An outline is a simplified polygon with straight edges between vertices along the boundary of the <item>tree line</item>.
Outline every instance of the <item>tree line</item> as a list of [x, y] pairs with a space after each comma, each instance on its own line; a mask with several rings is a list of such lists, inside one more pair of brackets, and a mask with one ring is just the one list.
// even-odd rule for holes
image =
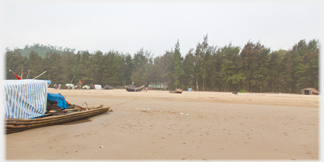
[[[87, 51], [79, 51], [76, 53], [72, 50], [66, 48], [62, 50], [62, 48], [57, 49], [52, 46], [40, 46], [44, 49], [53, 49], [46, 51], [46, 55], [41, 55], [35, 50], [28, 51], [28, 56], [21, 54], [26, 51], [23, 49], [6, 50], [6, 79], [15, 79], [15, 76], [8, 70], [10, 69], [18, 74], [23, 67], [24, 75], [23, 79], [26, 79], [27, 70], [30, 70], [29, 79], [45, 71], [47, 72], [38, 79], [51, 80], [52, 83], [64, 85], [70, 83], [77, 84], [80, 79], [87, 85], [96, 84], [109, 85], [117, 87], [134, 83], [138, 86], [155, 82], [163, 82], [167, 83], [169, 89], [181, 88], [184, 89], [192, 88], [200, 91], [233, 91], [298, 93], [301, 89], [310, 87], [319, 89], [319, 41], [314, 39], [308, 42], [301, 40], [290, 49], [284, 50], [272, 51], [259, 42], [256, 43], [249, 41], [242, 48], [238, 46], [234, 46], [230, 43], [224, 47], [210, 46], [208, 43], [208, 36], [203, 36], [203, 41], [198, 43], [195, 48], [190, 49], [183, 58], [180, 52], [180, 44], [178, 39], [173, 49], [165, 51], [164, 55], [153, 57], [152, 53], [142, 48], [132, 55], [128, 53], [124, 53], [112, 50], [106, 53], [99, 51], [91, 53]], [[30, 47], [24, 49], [35, 48], [35, 45]]]

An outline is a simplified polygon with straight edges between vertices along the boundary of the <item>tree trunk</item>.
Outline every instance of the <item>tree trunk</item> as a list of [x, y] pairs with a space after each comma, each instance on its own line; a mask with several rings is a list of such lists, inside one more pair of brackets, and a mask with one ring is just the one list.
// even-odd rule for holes
[[249, 79], [250, 75], [248, 72], [247, 81], [247, 92], [250, 92], [249, 85], [250, 82], [249, 81], [250, 77]]
[[204, 92], [205, 89], [205, 83], [204, 82], [205, 82], [203, 78], [203, 88], [202, 86]]

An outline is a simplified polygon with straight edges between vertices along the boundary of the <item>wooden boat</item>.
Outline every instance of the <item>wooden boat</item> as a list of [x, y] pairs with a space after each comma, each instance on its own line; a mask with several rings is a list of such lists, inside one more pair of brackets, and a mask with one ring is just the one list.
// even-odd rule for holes
[[107, 112], [110, 108], [111, 107], [101, 107], [104, 105], [100, 105], [95, 107], [90, 108], [86, 108], [78, 106], [72, 109], [68, 109], [61, 111], [64, 113], [59, 113], [59, 115], [53, 116], [48, 116], [52, 114], [47, 114], [43, 117], [32, 119], [5, 119], [6, 131], [7, 134], [11, 133], [18, 132], [29, 129], [40, 127], [47, 126], [64, 123], [73, 121], [78, 120], [92, 116]]
[[182, 93], [182, 89], [177, 89], [169, 91], [169, 93]]
[[146, 85], [143, 85], [139, 87], [137, 87], [133, 85], [127, 85], [129, 86], [125, 86], [126, 90], [129, 92], [137, 92], [142, 91], [145, 86]]

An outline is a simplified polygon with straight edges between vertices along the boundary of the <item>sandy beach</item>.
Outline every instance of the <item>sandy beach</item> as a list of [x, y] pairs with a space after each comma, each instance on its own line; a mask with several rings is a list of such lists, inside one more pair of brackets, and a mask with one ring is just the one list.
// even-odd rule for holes
[[191, 92], [185, 91], [181, 94], [173, 94], [166, 91], [128, 92], [124, 89], [104, 90], [57, 90], [49, 88], [48, 93], [61, 93], [68, 102], [81, 105], [85, 102], [90, 106], [101, 104], [108, 106], [114, 111], [81, 120], [63, 124], [32, 129], [17, 133], [5, 135], [6, 147], [5, 145], [5, 160], [319, 160], [319, 96], [311, 95], [263, 93], [240, 93], [236, 95], [229, 92]]

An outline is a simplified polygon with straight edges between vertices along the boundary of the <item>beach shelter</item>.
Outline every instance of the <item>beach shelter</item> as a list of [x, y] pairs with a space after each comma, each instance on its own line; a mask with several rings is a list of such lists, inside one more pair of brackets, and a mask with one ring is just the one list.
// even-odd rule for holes
[[81, 88], [86, 89], [88, 89], [89, 91], [90, 87], [91, 86], [86, 85]]
[[103, 89], [102, 88], [102, 86], [97, 84], [95, 84], [94, 87], [94, 89], [99, 90]]
[[36, 117], [42, 116], [45, 114], [47, 107], [47, 89], [48, 81], [44, 80], [23, 79], [21, 80], [4, 80], [4, 91], [3, 96], [4, 114], [4, 118], [23, 119], [32, 119]]
[[65, 85], [69, 88], [67, 89], [75, 89], [75, 88], [74, 84], [67, 84]]
[[313, 88], [305, 88], [301, 90], [301, 93], [307, 95], [319, 95], [319, 91], [317, 89]]

